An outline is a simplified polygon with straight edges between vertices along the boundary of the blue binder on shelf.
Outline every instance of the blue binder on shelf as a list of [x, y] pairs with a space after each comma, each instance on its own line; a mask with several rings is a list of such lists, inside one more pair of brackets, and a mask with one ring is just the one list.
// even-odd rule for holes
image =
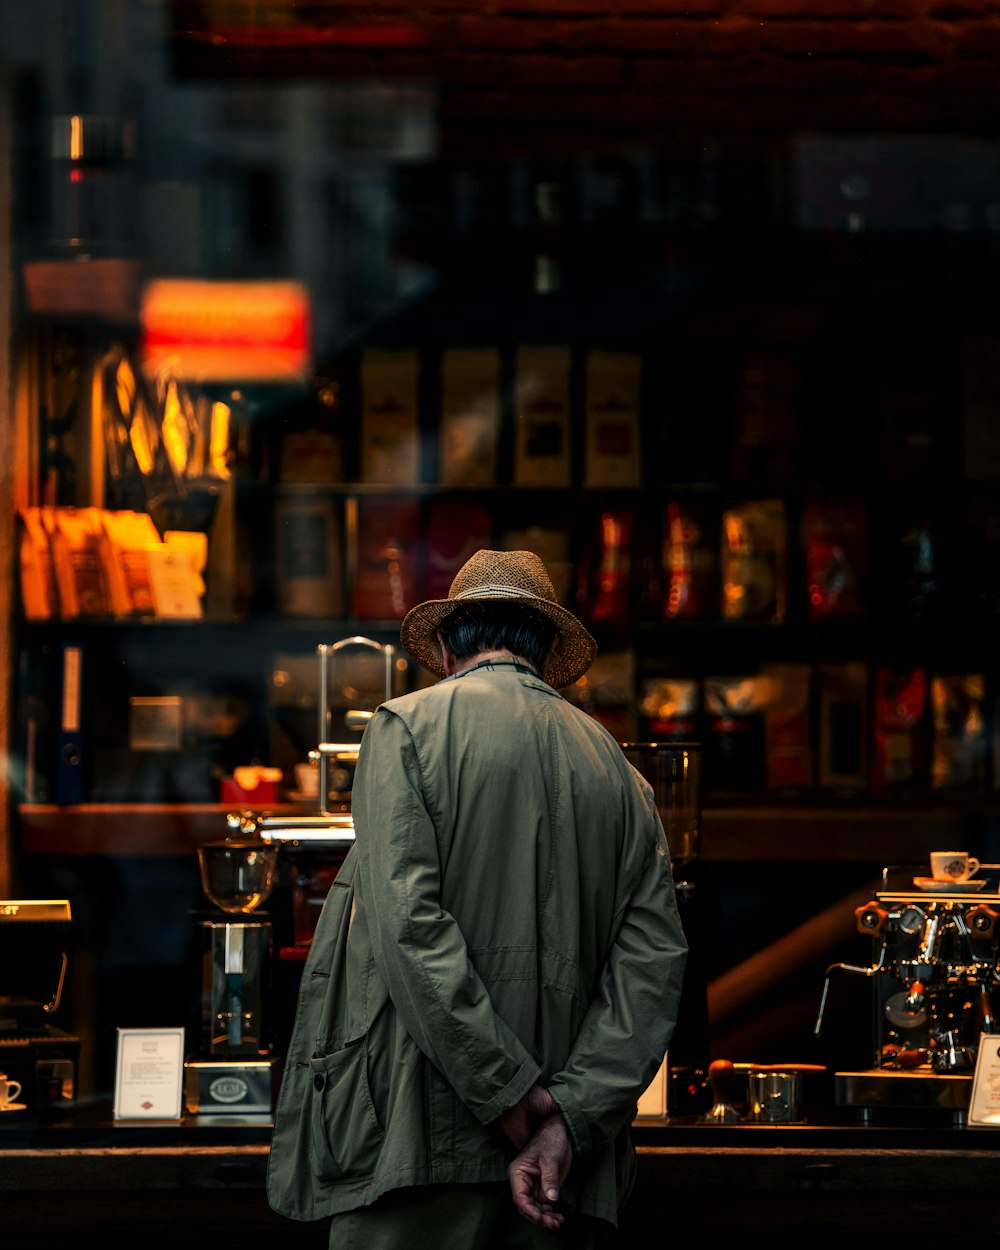
[[61, 805], [79, 804], [84, 800], [82, 711], [83, 707], [83, 648], [78, 643], [65, 642], [62, 648], [61, 688], [56, 770], [56, 800]]

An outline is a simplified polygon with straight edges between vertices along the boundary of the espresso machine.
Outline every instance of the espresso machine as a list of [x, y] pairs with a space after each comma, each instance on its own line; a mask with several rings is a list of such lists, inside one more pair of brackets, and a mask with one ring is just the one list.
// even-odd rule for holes
[[966, 1120], [981, 1035], [996, 1033], [995, 1002], [1000, 976], [1000, 895], [996, 890], [1000, 865], [983, 865], [983, 875], [974, 880], [947, 882], [914, 876], [911, 868], [883, 868], [880, 888], [854, 912], [857, 932], [872, 944], [870, 965], [834, 964], [827, 970], [815, 1032], [820, 1037], [833, 974], [841, 972], [867, 978], [871, 983], [871, 1027], [872, 1067], [860, 1071], [835, 1071], [835, 1101], [838, 1106], [853, 1108], [860, 1120], [941, 1118], [959, 1125]]
[[202, 967], [199, 1051], [185, 1062], [185, 1107], [200, 1123], [268, 1123], [278, 1080], [268, 1032], [272, 936], [270, 920], [259, 909], [273, 891], [277, 865], [277, 848], [245, 834], [238, 821], [230, 824], [230, 837], [198, 847], [200, 876], [203, 892], [217, 910], [199, 920]]
[[670, 853], [678, 909], [689, 947], [676, 1026], [664, 1070], [666, 1078], [666, 1111], [673, 1116], [702, 1112], [711, 1102], [708, 1079], [709, 1043], [707, 980], [704, 968], [697, 886], [700, 862], [701, 784], [702, 746], [694, 741], [621, 742], [625, 756], [651, 785]]
[[51, 1112], [70, 1106], [75, 1100], [81, 1040], [56, 1025], [68, 969], [72, 919], [69, 900], [0, 900], [0, 967], [4, 981], [0, 985], [0, 1071], [22, 1087], [17, 1101], [3, 1106], [4, 1112]]

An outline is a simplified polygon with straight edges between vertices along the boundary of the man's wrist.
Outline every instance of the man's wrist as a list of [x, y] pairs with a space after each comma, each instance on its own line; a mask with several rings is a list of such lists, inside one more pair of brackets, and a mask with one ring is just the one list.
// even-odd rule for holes
[[574, 1154], [584, 1156], [591, 1151], [591, 1139], [589, 1127], [579, 1108], [571, 1098], [563, 1098], [559, 1095], [564, 1092], [564, 1087], [550, 1087], [549, 1091], [565, 1125]]

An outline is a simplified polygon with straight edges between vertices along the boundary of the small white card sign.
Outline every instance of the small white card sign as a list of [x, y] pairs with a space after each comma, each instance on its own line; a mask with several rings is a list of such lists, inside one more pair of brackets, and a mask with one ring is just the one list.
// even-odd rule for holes
[[967, 1120], [967, 1125], [982, 1127], [1000, 1127], [1000, 1034], [981, 1034]]
[[184, 1045], [184, 1028], [155, 1029], [119, 1028], [115, 1087], [114, 1120], [179, 1120], [182, 1113], [182, 1096]]

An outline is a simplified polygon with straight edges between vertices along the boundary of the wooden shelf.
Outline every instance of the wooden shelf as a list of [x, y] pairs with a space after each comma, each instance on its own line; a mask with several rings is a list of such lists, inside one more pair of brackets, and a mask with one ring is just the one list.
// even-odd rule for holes
[[[774, 804], [706, 807], [702, 814], [702, 859], [713, 861], [758, 861], [892, 863], [925, 859], [930, 850], [957, 839], [975, 854], [991, 818], [1000, 815], [1000, 808], [985, 802], [967, 805], [934, 805], [917, 801], [910, 806]], [[89, 804], [68, 807], [26, 804], [16, 808], [20, 850], [25, 855], [97, 856], [164, 856], [194, 854], [201, 843], [226, 837], [226, 816], [234, 806], [219, 804]], [[302, 812], [301, 806], [275, 805], [267, 809], [277, 812]]]
[[924, 860], [930, 851], [957, 840], [978, 848], [994, 809], [987, 802], [968, 806], [915, 801], [909, 806], [870, 805], [833, 807], [816, 805], [709, 807], [702, 812], [702, 857], [708, 861], [756, 861], [853, 862], [877, 865]]
[[72, 806], [44, 805], [21, 805], [17, 811], [21, 850], [23, 854], [95, 856], [165, 856], [195, 854], [199, 844], [227, 837], [226, 817], [234, 805], [212, 804], [99, 804]]

